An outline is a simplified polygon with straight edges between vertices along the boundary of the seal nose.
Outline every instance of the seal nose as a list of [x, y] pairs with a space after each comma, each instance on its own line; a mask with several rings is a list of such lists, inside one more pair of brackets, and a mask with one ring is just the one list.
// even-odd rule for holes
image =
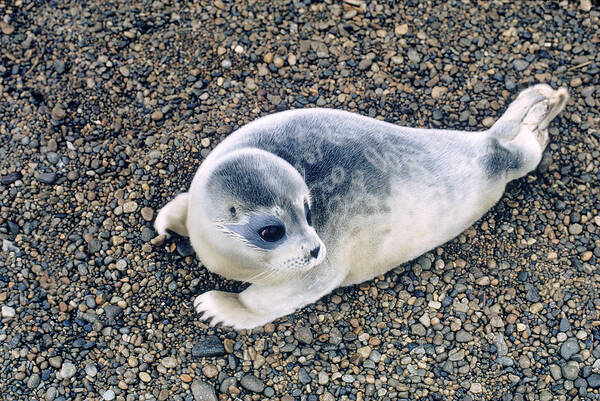
[[310, 251], [310, 255], [314, 258], [317, 258], [319, 254], [320, 248], [320, 246], [317, 246], [317, 247], [313, 249]]

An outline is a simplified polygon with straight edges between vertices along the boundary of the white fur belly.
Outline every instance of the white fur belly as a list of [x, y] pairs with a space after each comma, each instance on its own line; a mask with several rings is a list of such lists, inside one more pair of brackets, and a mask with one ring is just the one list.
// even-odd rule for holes
[[451, 201], [444, 199], [443, 194], [434, 192], [413, 192], [419, 196], [407, 197], [406, 192], [399, 196], [391, 196], [396, 201], [389, 205], [392, 212], [363, 221], [348, 237], [340, 251], [347, 254], [339, 256], [348, 267], [348, 273], [343, 285], [350, 285], [362, 282], [384, 273], [400, 264], [413, 259], [426, 252], [456, 237], [478, 219], [497, 202], [503, 193], [504, 187], [502, 183], [488, 183], [470, 189], [464, 188], [460, 195]]

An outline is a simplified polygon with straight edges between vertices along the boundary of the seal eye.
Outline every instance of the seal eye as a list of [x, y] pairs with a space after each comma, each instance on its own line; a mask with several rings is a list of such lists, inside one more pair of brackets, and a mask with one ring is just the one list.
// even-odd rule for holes
[[275, 242], [281, 239], [284, 235], [285, 231], [283, 226], [277, 225], [272, 225], [270, 226], [266, 226], [262, 228], [258, 231], [259, 236], [264, 240], [268, 242]]
[[309, 226], [312, 226], [312, 223], [311, 212], [308, 206], [308, 203], [306, 202], [305, 201], [304, 206], [305, 214], [307, 222]]

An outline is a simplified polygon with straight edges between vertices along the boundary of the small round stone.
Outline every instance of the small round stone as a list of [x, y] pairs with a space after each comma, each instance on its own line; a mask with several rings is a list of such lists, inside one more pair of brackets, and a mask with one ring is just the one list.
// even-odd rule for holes
[[151, 115], [151, 119], [155, 121], [159, 121], [163, 119], [164, 115], [162, 111], [159, 110], [155, 110]]
[[115, 392], [111, 389], [108, 390], [103, 393], [103, 400], [109, 401], [114, 400], [116, 396]]
[[261, 393], [264, 389], [265, 385], [264, 384], [261, 380], [256, 377], [252, 375], [244, 375], [240, 381], [240, 384], [246, 389], [253, 392], [257, 393]]

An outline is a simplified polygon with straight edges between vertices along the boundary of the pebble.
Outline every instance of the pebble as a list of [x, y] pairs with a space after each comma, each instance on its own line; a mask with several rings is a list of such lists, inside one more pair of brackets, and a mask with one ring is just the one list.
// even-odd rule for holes
[[195, 380], [191, 385], [191, 390], [195, 401], [216, 401], [218, 400], [213, 386], [203, 381]]
[[62, 358], [59, 356], [53, 356], [48, 359], [50, 366], [51, 366], [56, 369], [58, 369], [62, 367]]
[[412, 324], [411, 330], [412, 334], [419, 336], [425, 336], [426, 334], [426, 330], [424, 326], [422, 324], [418, 323], [413, 325]]
[[103, 400], [109, 401], [114, 400], [116, 396], [115, 392], [111, 389], [108, 390], [103, 393]]
[[16, 313], [15, 309], [9, 306], [5, 305], [3, 305], [1, 309], [1, 316], [4, 318], [11, 318], [15, 317]]
[[51, 115], [54, 120], [59, 121], [63, 120], [66, 116], [66, 113], [64, 109], [59, 105], [55, 105], [51, 112]]
[[504, 337], [502, 333], [498, 333], [494, 338], [494, 344], [496, 347], [498, 356], [504, 356], [508, 354], [508, 347], [505, 341]]
[[14, 173], [10, 173], [3, 176], [2, 177], [1, 181], [3, 185], [8, 185], [12, 184], [18, 180], [22, 178], [22, 174], [19, 172], [12, 172]]
[[145, 383], [147, 383], [151, 381], [152, 379], [150, 375], [146, 372], [140, 372], [139, 375], [140, 380]]
[[65, 379], [69, 379], [75, 375], [76, 374], [76, 370], [75, 365], [70, 362], [64, 362], [59, 373], [60, 377]]
[[26, 384], [29, 389], [36, 389], [40, 383], [41, 379], [39, 374], [35, 373], [31, 375], [27, 381], [27, 384]]
[[166, 357], [161, 360], [161, 365], [165, 367], [166, 368], [174, 368], [178, 366], [178, 363], [176, 358], [174, 357]]
[[574, 361], [570, 361], [565, 365], [561, 368], [563, 378], [567, 379], [568, 380], [575, 380], [578, 376], [580, 368], [578, 363]]
[[50, 172], [42, 172], [36, 174], [35, 177], [39, 182], [41, 182], [45, 184], [54, 184], [56, 180], [56, 173]]
[[58, 74], [60, 74], [64, 73], [65, 69], [65, 65], [64, 61], [60, 60], [56, 60], [53, 62], [53, 66], [55, 70]]
[[562, 375], [561, 367], [555, 364], [551, 364], [553, 365], [550, 365], [549, 370], [552, 376], [555, 381], [561, 379]]
[[563, 359], [568, 360], [574, 355], [578, 353], [580, 350], [579, 344], [578, 344], [577, 340], [573, 339], [569, 339], [561, 345], [560, 349], [560, 353]]
[[257, 393], [261, 393], [264, 389], [265, 386], [263, 382], [255, 376], [251, 375], [245, 375], [241, 378], [240, 382], [241, 386], [246, 389], [253, 392]]
[[472, 335], [464, 330], [461, 330], [457, 332], [455, 336], [457, 342], [461, 343], [465, 343], [471, 341], [472, 341], [473, 337]]
[[123, 204], [123, 212], [126, 213], [132, 213], [136, 211], [138, 207], [137, 203], [133, 201], [130, 201]]
[[216, 357], [221, 356], [226, 354], [225, 349], [220, 339], [216, 336], [207, 336], [205, 339], [195, 344], [192, 349], [192, 355], [195, 357]]
[[46, 401], [54, 401], [58, 394], [58, 390], [54, 386], [50, 386], [46, 391], [44, 399]]
[[542, 389], [540, 392], [540, 401], [549, 401], [553, 399], [554, 397], [551, 392], [545, 389]]
[[104, 306], [104, 312], [109, 322], [113, 322], [120, 316], [121, 316], [123, 311], [122, 308], [117, 305], [113, 305], [109, 304], [109, 305]]
[[91, 377], [95, 377], [97, 373], [97, 369], [95, 365], [96, 364], [90, 363], [85, 365], [85, 371], [87, 375]]
[[530, 64], [526, 61], [521, 59], [518, 59], [513, 62], [514, 69], [520, 72], [525, 70], [529, 65]]
[[152, 221], [152, 220], [154, 216], [154, 211], [152, 208], [148, 207], [143, 207], [141, 210], [141, 214], [143, 219], [146, 221]]
[[298, 379], [301, 383], [305, 384], [309, 384], [312, 380], [311, 378], [304, 368], [300, 368], [298, 374]]
[[212, 378], [217, 376], [218, 374], [218, 370], [214, 365], [210, 365], [210, 364], [202, 367], [202, 373], [208, 378]]
[[483, 389], [482, 385], [480, 383], [474, 382], [472, 382], [469, 391], [474, 394], [478, 394], [482, 393]]
[[574, 235], [578, 235], [582, 233], [583, 229], [582, 225], [576, 223], [574, 224], [569, 225], [568, 229], [570, 234]]
[[311, 329], [307, 327], [303, 326], [297, 328], [294, 334], [295, 338], [301, 343], [310, 345], [313, 341], [313, 337]]
[[594, 373], [587, 377], [587, 382], [590, 388], [596, 389], [600, 388], [600, 374], [596, 373]]
[[159, 121], [163, 119], [164, 117], [164, 116], [163, 112], [159, 110], [155, 110], [151, 115], [151, 119], [154, 121]]

